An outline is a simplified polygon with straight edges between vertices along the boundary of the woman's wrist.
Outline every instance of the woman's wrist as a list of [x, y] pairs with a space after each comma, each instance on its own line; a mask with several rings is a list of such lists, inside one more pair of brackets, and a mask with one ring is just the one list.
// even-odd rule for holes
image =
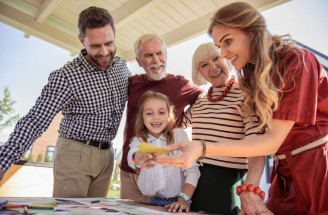
[[245, 185], [247, 184], [243, 184], [241, 185], [236, 187], [236, 193], [239, 197], [241, 193], [245, 191], [249, 192], [253, 192], [258, 195], [259, 195], [262, 200], [262, 202], [265, 198], [265, 192], [260, 189], [262, 188], [256, 187], [255, 186], [251, 184]]
[[201, 150], [201, 154], [199, 158], [198, 157], [198, 162], [199, 162], [202, 167], [203, 165], [202, 160], [205, 158], [206, 154], [207, 146], [207, 142], [206, 144], [205, 140], [200, 140], [201, 146], [202, 147]]

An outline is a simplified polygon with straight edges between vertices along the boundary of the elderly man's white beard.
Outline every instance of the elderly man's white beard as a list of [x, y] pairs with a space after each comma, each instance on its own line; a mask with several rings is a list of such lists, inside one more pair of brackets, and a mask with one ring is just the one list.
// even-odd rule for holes
[[157, 63], [159, 64], [153, 64], [146, 68], [148, 69], [146, 70], [157, 69], [161, 67], [163, 67], [163, 68], [159, 73], [155, 74], [154, 74], [150, 72], [147, 73], [147, 76], [149, 80], [153, 80], [157, 81], [163, 79], [166, 75], [165, 68], [165, 64], [161, 62]]

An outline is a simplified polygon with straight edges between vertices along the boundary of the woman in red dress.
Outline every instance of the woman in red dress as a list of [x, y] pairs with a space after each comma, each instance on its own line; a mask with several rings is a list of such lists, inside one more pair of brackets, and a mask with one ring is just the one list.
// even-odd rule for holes
[[[238, 76], [241, 87], [247, 98], [243, 109], [250, 116], [255, 111], [261, 121], [261, 126], [266, 126], [266, 133], [261, 136], [251, 137], [236, 141], [227, 141], [215, 143], [206, 143], [200, 141], [182, 142], [168, 147], [169, 151], [179, 149], [185, 152], [183, 156], [155, 158], [159, 164], [173, 165], [185, 167], [198, 158], [208, 155], [247, 157], [273, 154], [274, 162], [268, 199], [265, 206], [258, 197], [243, 205], [241, 214], [271, 214], [270, 211], [276, 214], [328, 214], [328, 161], [327, 157], [328, 143], [328, 82], [326, 73], [313, 54], [307, 50], [296, 47], [291, 39], [286, 37], [272, 36], [267, 30], [265, 21], [261, 14], [249, 4], [242, 2], [237, 2], [225, 6], [217, 11], [213, 18], [208, 32], [212, 37], [215, 45], [221, 49], [221, 56], [229, 59], [238, 72]], [[243, 193], [239, 191], [241, 198]], [[244, 192], [251, 192], [251, 189]]]

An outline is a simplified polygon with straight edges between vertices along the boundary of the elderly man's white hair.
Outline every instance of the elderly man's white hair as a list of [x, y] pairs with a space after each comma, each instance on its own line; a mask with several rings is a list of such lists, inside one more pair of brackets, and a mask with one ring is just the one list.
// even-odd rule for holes
[[145, 34], [141, 36], [135, 41], [133, 48], [134, 46], [134, 52], [136, 57], [139, 58], [140, 45], [141, 43], [146, 42], [152, 39], [157, 38], [160, 40], [163, 46], [165, 53], [167, 52], [166, 47], [166, 45], [164, 41], [159, 35], [153, 34]]

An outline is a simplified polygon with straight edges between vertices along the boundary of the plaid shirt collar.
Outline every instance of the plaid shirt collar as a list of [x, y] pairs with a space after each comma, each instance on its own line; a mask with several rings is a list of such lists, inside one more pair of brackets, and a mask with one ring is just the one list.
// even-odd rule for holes
[[[98, 71], [102, 71], [103, 73], [103, 70], [101, 70], [96, 67], [85, 58], [85, 57], [87, 54], [87, 52], [85, 48], [83, 49], [82, 49], [78, 57], [78, 58], [84, 67], [87, 68], [88, 73], [89, 72]], [[115, 65], [118, 60], [118, 59], [119, 58], [114, 55], [110, 64], [108, 68], [107, 69], [107, 70], [111, 68]]]

